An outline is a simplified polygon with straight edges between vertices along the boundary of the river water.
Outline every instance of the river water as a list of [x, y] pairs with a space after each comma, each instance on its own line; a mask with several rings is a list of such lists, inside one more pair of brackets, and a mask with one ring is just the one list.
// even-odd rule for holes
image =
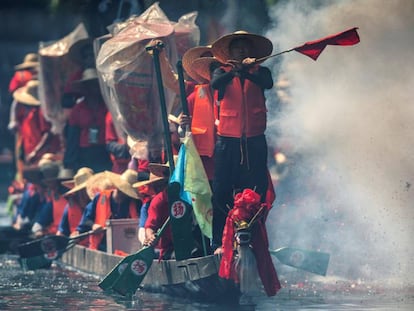
[[[34, 271], [24, 271], [20, 266], [15, 255], [3, 254], [0, 257], [0, 310], [152, 310], [289, 310], [414, 310], [414, 287], [400, 286], [389, 288], [385, 288], [377, 284], [368, 284], [358, 281], [341, 280], [330, 277], [314, 277], [308, 273], [290, 270], [284, 271], [279, 275], [284, 288], [274, 297], [268, 298], [261, 293], [253, 297], [253, 305], [243, 306], [210, 304], [180, 299], [159, 294], [149, 293], [138, 290], [133, 298], [126, 298], [116, 294], [104, 293], [97, 285], [99, 281], [97, 277], [78, 272], [63, 266], [55, 262], [50, 269], [42, 269]], [[7, 219], [3, 215], [0, 225], [7, 225]]]

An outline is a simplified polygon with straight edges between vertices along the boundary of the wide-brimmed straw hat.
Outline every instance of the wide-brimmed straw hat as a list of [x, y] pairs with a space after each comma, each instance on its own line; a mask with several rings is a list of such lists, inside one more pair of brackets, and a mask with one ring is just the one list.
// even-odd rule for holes
[[215, 65], [219, 66], [221, 63], [217, 58], [213, 57], [203, 57], [201, 58], [195, 59], [192, 65], [193, 70], [200, 76], [201, 76], [206, 83], [208, 83], [211, 79], [211, 71], [215, 68], [211, 68]]
[[271, 55], [273, 49], [273, 45], [271, 41], [265, 37], [260, 35], [249, 33], [245, 31], [240, 30], [230, 34], [225, 35], [216, 40], [212, 45], [212, 51], [214, 56], [222, 62], [225, 63], [230, 59], [230, 51], [229, 47], [231, 42], [236, 39], [246, 39], [251, 42], [252, 46], [249, 57], [257, 58], [257, 59], [265, 57]]
[[61, 163], [58, 163], [59, 169], [58, 174], [55, 176], [51, 178], [46, 178], [43, 180], [45, 183], [50, 182], [61, 182], [65, 181], [70, 180], [73, 178], [73, 170], [65, 168], [64, 167]]
[[17, 101], [24, 104], [34, 106], [40, 106], [39, 93], [38, 95], [39, 85], [39, 81], [37, 80], [31, 80], [23, 87], [19, 88], [14, 92], [13, 93], [13, 98]]
[[154, 186], [162, 183], [168, 181], [168, 178], [166, 177], [161, 177], [156, 175], [151, 172], [150, 172], [148, 180], [145, 180], [137, 182], [132, 185], [133, 187], [139, 190], [139, 188], [145, 186], [152, 185]]
[[86, 39], [81, 39], [73, 43], [70, 47], [68, 51], [68, 55], [71, 60], [77, 63], [82, 63], [83, 59], [84, 55], [83, 57], [82, 50], [85, 49], [91, 49], [92, 54], [93, 52], [93, 38], [84, 38]]
[[[164, 164], [160, 163], [155, 163], [153, 162], [148, 164], [148, 168], [150, 172], [151, 173], [159, 177], [164, 177], [169, 178], [170, 176], [170, 166], [168, 162]], [[174, 155], [173, 158], [174, 159], [174, 163], [176, 163], [178, 158], [178, 155]]]
[[71, 189], [64, 194], [64, 196], [67, 196], [86, 188], [87, 182], [94, 174], [94, 172], [91, 168], [85, 167], [81, 167], [83, 168], [78, 169], [77, 173], [73, 176], [73, 179], [65, 181], [62, 181], [61, 184], [66, 187]]
[[114, 184], [110, 178], [109, 178], [107, 173], [105, 171], [103, 172], [97, 173], [92, 176], [87, 180], [86, 185], [86, 191], [89, 198], [92, 199], [99, 193], [105, 190], [111, 189], [115, 189], [116, 188]]
[[38, 163], [38, 166], [42, 174], [43, 180], [41, 181], [47, 181], [56, 180], [59, 174], [60, 168], [60, 162], [56, 161], [56, 155], [52, 153], [45, 153], [41, 158]]
[[205, 83], [209, 81], [209, 80], [204, 79], [204, 77], [200, 76], [193, 68], [193, 62], [197, 59], [201, 58], [202, 57], [209, 57], [213, 55], [211, 50], [211, 46], [198, 46], [190, 49], [185, 52], [182, 58], [183, 69], [185, 70], [190, 77], [196, 81], [201, 83]]
[[15, 66], [15, 70], [20, 70], [38, 67], [39, 65], [38, 54], [34, 53], [28, 53], [30, 54], [26, 54], [22, 63]]
[[99, 83], [97, 71], [95, 68], [88, 68], [83, 71], [81, 79], [73, 81], [72, 84], [72, 90], [77, 91], [81, 91], [85, 89], [86, 88], [95, 87], [99, 87]]
[[24, 167], [23, 170], [23, 178], [32, 183], [37, 184], [41, 184], [45, 181], [55, 180], [59, 174], [60, 164], [55, 158], [55, 155], [51, 153], [45, 153], [40, 159], [37, 164]]
[[105, 173], [109, 179], [113, 183], [116, 188], [128, 196], [132, 198], [137, 199], [139, 198], [138, 194], [134, 187], [132, 186], [137, 180], [137, 175], [138, 175], [136, 171], [131, 169], [127, 169], [121, 175], [110, 171], [105, 171]]
[[22, 175], [24, 179], [31, 183], [36, 184], [41, 184], [43, 177], [43, 175], [40, 169], [37, 165], [32, 165], [28, 166], [25, 166], [22, 171]]

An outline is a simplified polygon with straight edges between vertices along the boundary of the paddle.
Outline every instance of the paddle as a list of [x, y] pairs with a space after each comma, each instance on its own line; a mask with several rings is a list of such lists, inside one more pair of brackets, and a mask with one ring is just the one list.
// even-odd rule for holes
[[[171, 227], [174, 246], [175, 256], [176, 260], [183, 260], [191, 257], [191, 253], [194, 248], [194, 242], [192, 238], [192, 223], [193, 219], [192, 206], [185, 200], [181, 196], [183, 184], [185, 163], [180, 151], [179, 155], [173, 175], [171, 175], [170, 182], [168, 186], [168, 197], [171, 221]], [[182, 110], [185, 115], [189, 116], [188, 105], [186, 97], [184, 80], [182, 62], [178, 60], [177, 65], [177, 71], [180, 88], [180, 94]], [[189, 130], [189, 126], [187, 126], [185, 130], [188, 136]]]
[[42, 255], [53, 251], [57, 251], [62, 250], [66, 248], [70, 242], [74, 242], [86, 237], [92, 234], [100, 232], [107, 229], [103, 228], [99, 228], [99, 229], [86, 232], [74, 237], [70, 237], [53, 235], [49, 235], [36, 240], [21, 244], [17, 247], [20, 257], [25, 258], [33, 257]]
[[312, 251], [295, 248], [284, 247], [274, 250], [270, 250], [270, 253], [276, 257], [280, 262], [286, 265], [310, 272], [320, 275], [325, 276], [327, 271], [328, 266], [330, 257], [330, 254], [322, 252]]
[[[122, 295], [131, 294], [135, 293], [152, 264], [155, 256], [154, 246], [150, 245], [151, 246], [144, 246], [142, 249], [135, 253], [125, 257], [112, 269], [98, 285], [104, 290], [112, 289]], [[155, 245], [165, 230], [170, 221], [170, 217], [169, 216], [160, 229], [158, 230], [156, 238], [153, 245]]]
[[50, 267], [52, 263], [52, 261], [57, 259], [61, 257], [65, 252], [71, 248], [76, 245], [76, 240], [71, 240], [68, 244], [65, 249], [57, 250], [51, 250], [50, 252], [35, 256], [25, 258], [19, 257], [18, 260], [20, 264], [20, 265], [24, 270], [28, 270], [45, 269]]

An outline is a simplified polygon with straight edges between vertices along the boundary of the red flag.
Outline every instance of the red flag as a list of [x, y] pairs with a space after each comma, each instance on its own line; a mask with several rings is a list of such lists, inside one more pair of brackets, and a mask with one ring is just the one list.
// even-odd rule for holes
[[334, 45], [347, 46], [354, 45], [360, 42], [359, 36], [356, 30], [359, 28], [355, 27], [350, 29], [343, 32], [320, 39], [313, 41], [307, 42], [301, 46], [294, 48], [293, 50], [308, 56], [316, 61], [319, 56], [327, 45]]

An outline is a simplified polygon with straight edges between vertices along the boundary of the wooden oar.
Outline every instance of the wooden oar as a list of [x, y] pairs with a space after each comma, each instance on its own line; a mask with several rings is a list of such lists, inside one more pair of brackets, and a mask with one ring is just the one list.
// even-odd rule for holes
[[[168, 199], [171, 221], [171, 228], [176, 260], [183, 260], [191, 257], [191, 253], [194, 248], [194, 241], [192, 237], [192, 229], [193, 215], [191, 201], [187, 202], [181, 197], [181, 193], [184, 186], [185, 165], [181, 147], [173, 176], [171, 175], [168, 187]], [[177, 71], [180, 88], [180, 95], [183, 114], [189, 116], [188, 105], [186, 97], [184, 80], [182, 62], [178, 60], [177, 65]], [[188, 125], [185, 130], [188, 136], [190, 130]]]
[[55, 235], [51, 235], [25, 243], [21, 244], [17, 247], [19, 256], [22, 258], [26, 258], [38, 256], [58, 250], [62, 250], [66, 248], [70, 242], [74, 242], [93, 234], [107, 230], [104, 228], [99, 228], [99, 229], [86, 232], [74, 237], [59, 236]]
[[151, 246], [145, 246], [137, 252], [122, 259], [105, 277], [98, 285], [104, 290], [112, 289], [121, 295], [134, 294], [144, 278], [151, 266], [155, 257], [154, 245], [155, 245], [165, 230], [170, 221], [170, 217], [168, 217], [161, 228], [158, 230], [156, 238], [154, 242]]
[[280, 262], [286, 265], [310, 272], [320, 275], [325, 276], [326, 274], [329, 263], [330, 255], [329, 253], [319, 252], [287, 247], [283, 247], [275, 250], [270, 250], [270, 253], [276, 257]]

